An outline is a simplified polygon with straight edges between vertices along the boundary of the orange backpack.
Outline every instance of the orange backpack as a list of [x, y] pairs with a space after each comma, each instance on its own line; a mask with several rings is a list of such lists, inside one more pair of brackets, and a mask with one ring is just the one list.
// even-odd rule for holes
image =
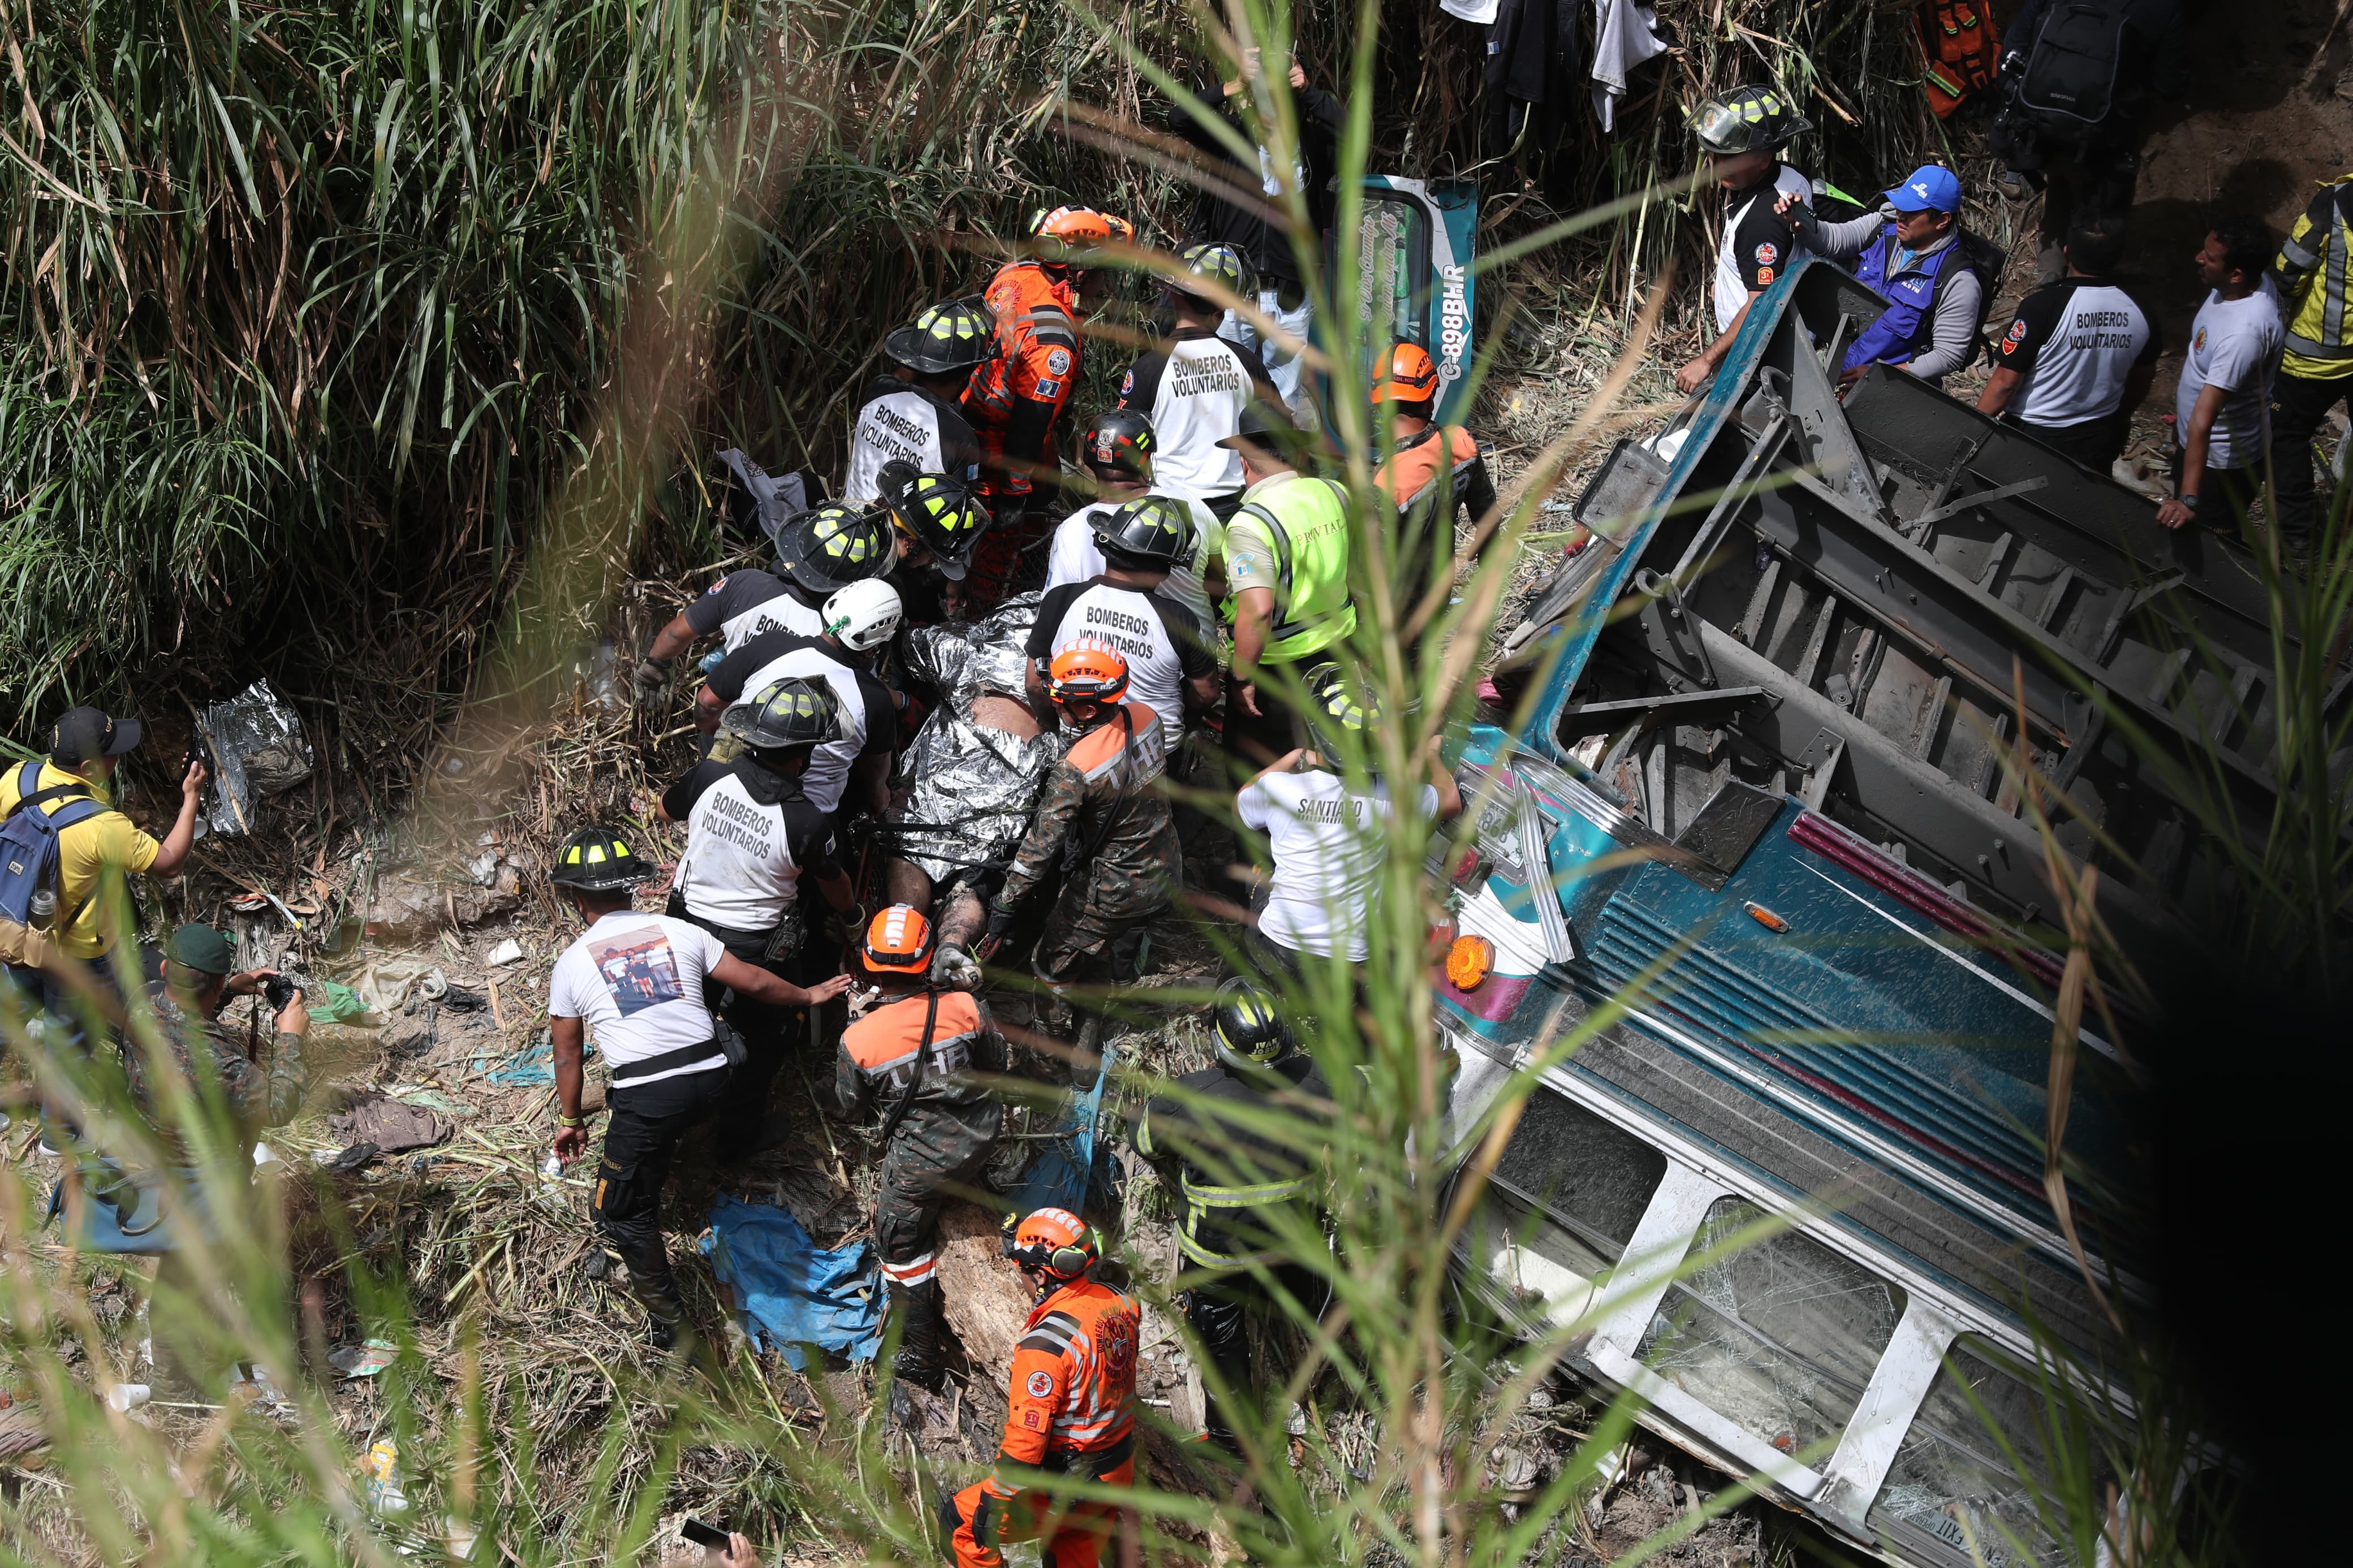
[[1991, 86], [1998, 77], [1999, 38], [1989, 11], [1989, 0], [1923, 0], [1916, 16], [1926, 69], [1925, 85], [1931, 108], [1939, 119], [1948, 118], [1970, 94]]

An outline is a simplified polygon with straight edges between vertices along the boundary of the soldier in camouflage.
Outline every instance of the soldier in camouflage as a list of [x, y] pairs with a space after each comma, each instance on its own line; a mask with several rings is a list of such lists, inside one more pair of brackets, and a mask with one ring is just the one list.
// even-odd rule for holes
[[1167, 909], [1182, 871], [1181, 847], [1167, 799], [1157, 787], [1165, 768], [1165, 742], [1157, 714], [1142, 703], [1124, 702], [1128, 675], [1124, 656], [1109, 647], [1082, 642], [1054, 657], [1046, 689], [1063, 726], [1077, 737], [1049, 779], [1037, 815], [990, 910], [984, 950], [993, 951], [1034, 889], [1058, 878], [1062, 891], [1032, 954], [1033, 972], [1055, 994], [1039, 1021], [1051, 1031], [1066, 1034], [1074, 1019], [1063, 994], [1076, 984], [1133, 978], [1144, 922]]
[[[257, 1061], [220, 1022], [219, 1014], [232, 998], [260, 994], [277, 972], [263, 968], [233, 974], [234, 954], [228, 940], [215, 928], [191, 921], [174, 931], [159, 973], [149, 981], [148, 992], [160, 1038], [184, 1085], [200, 1092], [206, 1068], [197, 1065], [200, 1049], [241, 1132], [249, 1137], [262, 1128], [286, 1122], [299, 1108], [308, 1081], [301, 1052], [310, 1020], [299, 988], [279, 1012], [266, 1061]], [[134, 1095], [152, 1117], [163, 1110], [160, 1085], [153, 1081], [151, 1054], [133, 1044], [124, 1051], [126, 1070]]]

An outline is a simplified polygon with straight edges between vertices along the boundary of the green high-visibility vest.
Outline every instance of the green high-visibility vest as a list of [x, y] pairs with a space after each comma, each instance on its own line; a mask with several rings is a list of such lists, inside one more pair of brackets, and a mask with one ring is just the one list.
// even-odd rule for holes
[[1271, 487], [1240, 510], [1256, 520], [1267, 535], [1275, 556], [1274, 614], [1261, 660], [1291, 662], [1349, 637], [1356, 627], [1356, 611], [1349, 586], [1349, 531], [1345, 489], [1335, 480], [1303, 478]]

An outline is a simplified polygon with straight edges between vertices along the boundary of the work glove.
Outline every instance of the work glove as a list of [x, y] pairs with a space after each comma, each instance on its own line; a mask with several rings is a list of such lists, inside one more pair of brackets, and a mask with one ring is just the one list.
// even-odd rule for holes
[[1002, 907], [992, 907], [984, 935], [975, 952], [976, 958], [985, 962], [994, 957], [1002, 945], [1014, 919], [1014, 912]]
[[676, 660], [672, 658], [661, 658], [647, 656], [639, 660], [633, 674], [633, 684], [637, 699], [644, 704], [658, 701], [668, 693], [671, 686]]
[[1004, 1503], [993, 1495], [984, 1492], [975, 1508], [971, 1530], [976, 1542], [983, 1548], [994, 1549], [998, 1545], [1003, 1521]]
[[854, 902], [849, 909], [840, 910], [828, 910], [821, 928], [826, 939], [830, 942], [851, 944], [862, 940], [869, 917], [862, 903]]
[[964, 948], [946, 943], [938, 950], [931, 965], [930, 979], [933, 984], [942, 988], [977, 992], [983, 982], [981, 967]]

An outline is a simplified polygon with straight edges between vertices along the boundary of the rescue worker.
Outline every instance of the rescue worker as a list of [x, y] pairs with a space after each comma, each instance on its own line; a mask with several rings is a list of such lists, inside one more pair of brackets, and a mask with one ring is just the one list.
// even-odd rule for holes
[[2144, 309], [2109, 277], [2124, 252], [2124, 232], [2119, 226], [2079, 226], [2068, 235], [2063, 249], [2068, 276], [2028, 291], [1995, 347], [1993, 372], [1975, 405], [2105, 477], [2130, 437], [2131, 415], [2153, 384], [2160, 347], [2159, 335]]
[[1032, 952], [1032, 972], [1052, 993], [1040, 1022], [1049, 1031], [1067, 1034], [1074, 1019], [1066, 994], [1077, 983], [1133, 979], [1145, 922], [1166, 910], [1181, 873], [1182, 855], [1168, 801], [1159, 788], [1166, 753], [1157, 713], [1140, 703], [1125, 701], [1130, 673], [1123, 655], [1109, 646], [1080, 644], [1053, 658], [1045, 689], [1072, 744], [1050, 775], [1033, 822], [989, 910], [984, 956], [997, 949], [1023, 905], [1041, 884], [1054, 883], [1060, 894]]
[[[144, 729], [137, 718], [114, 719], [96, 708], [78, 707], [60, 716], [47, 736], [47, 759], [0, 768], [0, 822], [26, 809], [46, 815], [55, 833], [54, 908], [45, 912], [28, 905], [25, 920], [7, 922], [26, 931], [8, 944], [9, 979], [28, 1004], [37, 1002], [54, 1020], [55, 1037], [80, 1050], [85, 1043], [81, 994], [62, 973], [37, 966], [44, 958], [75, 959], [103, 993], [139, 981], [137, 972], [118, 975], [116, 949], [103, 895], [121, 876], [147, 873], [162, 878], [178, 874], [191, 852], [201, 794], [209, 775], [201, 759], [192, 758], [181, 781], [181, 797], [174, 823], [160, 841], [140, 828], [113, 804], [118, 759], [141, 744]], [[63, 1122], [45, 1112], [45, 1133], [53, 1147]]]
[[[1410, 629], [1419, 602], [1442, 585], [1432, 578], [1439, 559], [1449, 562], [1443, 585], [1451, 585], [1457, 510], [1465, 510], [1472, 529], [1496, 527], [1496, 493], [1477, 442], [1464, 427], [1434, 423], [1440, 382], [1438, 367], [1427, 350], [1415, 342], [1395, 344], [1370, 394], [1377, 416], [1386, 409], [1389, 422], [1388, 455], [1377, 466], [1372, 483], [1394, 503], [1400, 516], [1397, 613]], [[1472, 550], [1482, 549], [1487, 534], [1475, 534]]]
[[836, 1094], [845, 1114], [855, 1121], [880, 1110], [884, 1159], [873, 1225], [892, 1313], [902, 1324], [894, 1375], [926, 1391], [938, 1392], [944, 1378], [939, 1335], [943, 1309], [934, 1252], [937, 1215], [945, 1198], [976, 1196], [1002, 1125], [1002, 1109], [972, 1073], [1006, 1071], [1006, 1047], [985, 1004], [967, 992], [933, 988], [925, 978], [934, 955], [931, 922], [912, 906], [898, 904], [876, 913], [860, 942], [860, 961], [884, 998], [850, 1021], [837, 1048]]
[[1134, 1484], [1135, 1373], [1142, 1310], [1135, 1299], [1094, 1278], [1102, 1247], [1093, 1228], [1067, 1210], [1045, 1207], [1018, 1221], [1008, 1215], [1002, 1246], [1031, 1284], [1035, 1301], [1011, 1360], [1006, 1426], [996, 1462], [987, 1479], [943, 1500], [942, 1517], [958, 1568], [1002, 1568], [1001, 1542], [1039, 1541], [1041, 1568], [1096, 1568], [1124, 1517], [1119, 1506], [1100, 1500], [1056, 1501], [1044, 1483], [1060, 1475], [1121, 1488]]
[[775, 630], [754, 637], [713, 667], [697, 698], [699, 728], [716, 729], [727, 706], [780, 679], [799, 676], [821, 679], [831, 688], [839, 708], [836, 738], [819, 743], [803, 780], [803, 790], [818, 810], [832, 816], [846, 809], [881, 815], [888, 802], [888, 783], [896, 741], [901, 699], [871, 672], [876, 651], [887, 645], [902, 622], [902, 611], [896, 591], [887, 581], [870, 579], [851, 584], [826, 600], [823, 631], [811, 637]]
[[943, 473], [906, 472], [902, 466], [884, 473], [884, 487], [890, 493], [883, 505], [891, 519], [898, 564], [892, 574], [909, 625], [931, 625], [962, 616], [965, 606], [962, 586], [969, 572], [974, 551], [992, 521], [974, 485]]
[[1166, 497], [1188, 514], [1194, 530], [1194, 548], [1188, 558], [1171, 566], [1166, 588], [1207, 626], [1216, 626], [1211, 610], [1213, 596], [1223, 594], [1222, 524], [1206, 502], [1168, 491], [1155, 484], [1156, 432], [1150, 419], [1132, 408], [1115, 407], [1094, 416], [1082, 438], [1081, 458], [1095, 480], [1096, 498], [1061, 521], [1050, 541], [1046, 586], [1049, 590], [1089, 579], [1104, 570], [1104, 560], [1093, 536], [1107, 518], [1122, 507], [1149, 495]]
[[754, 637], [774, 630], [811, 637], [822, 633], [824, 600], [853, 582], [888, 574], [895, 562], [884, 513], [836, 502], [807, 510], [786, 521], [778, 530], [779, 575], [752, 568], [728, 573], [655, 635], [635, 673], [634, 684], [640, 701], [660, 701], [670, 690], [677, 659], [701, 639], [718, 634], [723, 652], [732, 654]]
[[1209, 628], [1166, 592], [1174, 565], [1193, 556], [1196, 542], [1185, 503], [1168, 498], [1148, 497], [1129, 502], [1097, 521], [1092, 539], [1104, 562], [1103, 569], [1086, 580], [1050, 587], [1042, 595], [1026, 647], [1029, 662], [1026, 682], [1033, 708], [1043, 720], [1053, 718], [1045, 688], [1054, 658], [1083, 644], [1118, 648], [1126, 664], [1131, 696], [1158, 715], [1169, 755], [1183, 744], [1186, 712], [1207, 712], [1218, 697], [1218, 669]]
[[1710, 346], [1676, 371], [1675, 384], [1686, 396], [1694, 393], [1710, 379], [1736, 338], [1752, 302], [1793, 262], [1796, 247], [1792, 224], [1776, 207], [1779, 194], [1805, 202], [1813, 189], [1807, 176], [1778, 159], [1778, 151], [1813, 127], [1776, 86], [1754, 83], [1701, 101], [1692, 116], [1693, 129], [1724, 196], [1724, 216], [1712, 292], [1718, 334]]
[[2353, 391], [2353, 311], [2346, 304], [2353, 289], [2353, 173], [2325, 183], [2293, 226], [2276, 258], [2273, 276], [2285, 321], [2283, 356], [2274, 382], [2270, 411], [2274, 457], [2272, 505], [2283, 543], [2293, 556], [2309, 557], [2319, 520], [2315, 512], [2314, 438], [2333, 409]]
[[1347, 491], [1334, 480], [1300, 475], [1287, 448], [1299, 434], [1282, 416], [1254, 404], [1227, 444], [1241, 457], [1248, 483], [1243, 504], [1227, 528], [1227, 576], [1234, 637], [1226, 718], [1227, 750], [1258, 766], [1297, 745], [1293, 709], [1295, 671], [1316, 662], [1356, 631], [1356, 609], [1350, 588], [1351, 550]]
[[963, 401], [984, 449], [982, 495], [998, 521], [978, 558], [977, 600], [991, 606], [1008, 595], [1019, 573], [1021, 549], [1039, 536], [1032, 515], [1059, 472], [1054, 429], [1075, 391], [1082, 356], [1078, 324], [1087, 255], [1113, 239], [1113, 228], [1103, 214], [1065, 205], [1042, 216], [1032, 228], [1032, 256], [999, 268], [984, 298], [996, 321], [1000, 353], [973, 371]]
[[[1254, 304], [1289, 341], [1278, 342], [1254, 321], [1233, 312], [1224, 331], [1247, 353], [1256, 353], [1288, 409], [1300, 411], [1303, 366], [1301, 349], [1312, 337], [1313, 302], [1300, 258], [1301, 238], [1315, 252], [1335, 219], [1334, 179], [1345, 109], [1336, 96], [1314, 86], [1296, 57], [1277, 56], [1277, 68], [1288, 79], [1296, 139], [1287, 158], [1272, 145], [1279, 116], [1258, 47], [1242, 49], [1240, 68], [1230, 79], [1214, 71], [1198, 85], [1197, 97], [1214, 107], [1219, 124], [1202, 122], [1184, 103], [1171, 100], [1166, 128], [1200, 154], [1207, 175], [1197, 191], [1186, 237], [1195, 243], [1230, 246], [1248, 264], [1257, 289]], [[1304, 209], [1304, 228], [1294, 228], [1288, 208], [1294, 198]]]
[[559, 1115], [554, 1153], [567, 1165], [586, 1152], [587, 1138], [581, 1105], [583, 1040], [591, 1030], [609, 1070], [608, 1122], [590, 1211], [600, 1234], [628, 1267], [630, 1285], [649, 1311], [650, 1342], [658, 1351], [673, 1347], [684, 1317], [659, 1223], [660, 1198], [680, 1139], [720, 1110], [729, 1096], [729, 1059], [705, 1002], [706, 980], [776, 1007], [807, 1007], [843, 994], [850, 982], [845, 974], [805, 989], [730, 954], [716, 936], [690, 921], [632, 909], [634, 888], [657, 875], [655, 868], [609, 827], [580, 829], [559, 847], [549, 876], [557, 895], [587, 926], [556, 960], [549, 981], [549, 1007]]
[[841, 496], [853, 506], [887, 500], [881, 479], [883, 469], [895, 462], [919, 472], [944, 474], [972, 485], [979, 481], [982, 454], [979, 440], [958, 401], [975, 369], [999, 353], [994, 320], [977, 297], [939, 302], [884, 337], [883, 351], [897, 369], [867, 385], [854, 423]]
[[[1282, 399], [1256, 353], [1219, 334], [1226, 307], [1204, 294], [1193, 293], [1172, 282], [1162, 285], [1163, 305], [1170, 319], [1163, 344], [1143, 354], [1130, 366], [1122, 382], [1118, 406], [1148, 416], [1154, 434], [1154, 478], [1166, 492], [1201, 500], [1222, 524], [1239, 508], [1244, 482], [1238, 457], [1218, 444], [1237, 432], [1242, 412], [1255, 397], [1271, 406]], [[1232, 246], [1192, 245], [1180, 257], [1187, 274], [1238, 297], [1248, 290], [1246, 264]]]
[[[1267, 1281], [1252, 1270], [1264, 1268], [1295, 1300], [1312, 1308], [1325, 1291], [1311, 1269], [1282, 1263], [1313, 1223], [1318, 1150], [1326, 1144], [1332, 1095], [1312, 1056], [1296, 1047], [1269, 993], [1237, 976], [1221, 986], [1214, 1009], [1215, 1066], [1176, 1079], [1182, 1096], [1155, 1096], [1136, 1115], [1131, 1142], [1147, 1159], [1174, 1158], [1180, 1166], [1178, 1185], [1187, 1204], [1176, 1241], [1187, 1268], [1209, 1271], [1210, 1277], [1182, 1293], [1178, 1302], [1223, 1386], [1211, 1391], [1205, 1426], [1210, 1440], [1232, 1447], [1231, 1402], [1273, 1380], [1252, 1377], [1246, 1317], [1270, 1301]], [[1281, 1114], [1294, 1123], [1285, 1134], [1271, 1134], [1258, 1120]], [[1280, 1206], [1302, 1222], [1285, 1229], [1269, 1217]], [[1241, 1118], [1219, 1114], [1227, 1105], [1245, 1109]]]
[[[800, 885], [807, 878], [850, 930], [861, 922], [852, 884], [837, 858], [833, 822], [803, 791], [816, 750], [839, 734], [839, 702], [822, 679], [798, 676], [771, 680], [724, 711], [722, 723], [744, 749], [730, 762], [701, 761], [664, 794], [658, 805], [662, 819], [687, 824], [687, 837], [671, 886], [667, 912], [710, 931], [733, 958], [789, 979], [800, 977], [808, 921]], [[737, 1065], [717, 1135], [723, 1162], [746, 1158], [781, 1144], [789, 1129], [786, 1117], [766, 1118], [769, 1090], [798, 1017], [742, 993], [725, 994], [713, 982], [708, 999], [742, 1038], [745, 1058]]]
[[[1293, 750], [1259, 773], [1237, 794], [1237, 816], [1242, 826], [1266, 835], [1271, 869], [1269, 895], [1250, 944], [1271, 983], [1288, 977], [1315, 984], [1317, 973], [1340, 963], [1353, 976], [1369, 953], [1367, 930], [1372, 904], [1381, 882], [1388, 820], [1397, 807], [1388, 781], [1375, 771], [1359, 786], [1344, 774], [1350, 761], [1369, 764], [1370, 734], [1382, 722], [1378, 704], [1327, 661], [1306, 673], [1310, 728], [1321, 751]], [[1440, 737], [1430, 738], [1427, 763], [1431, 781], [1414, 789], [1417, 808], [1434, 822], [1451, 821], [1463, 807], [1459, 787], [1440, 756]]]
[[1839, 378], [1841, 385], [1859, 378], [1873, 363], [1891, 363], [1941, 388], [1945, 375], [1968, 364], [1978, 355], [1982, 321], [1999, 278], [2000, 254], [1963, 230], [1959, 219], [1962, 194], [1959, 179], [1950, 169], [1924, 164], [1883, 195], [1880, 209], [1845, 222], [1825, 224], [1816, 217], [1804, 197], [1782, 195], [1776, 210], [1790, 221], [1799, 249], [1839, 259], [1855, 259], [1856, 278], [1891, 301], [1889, 307], [1846, 349]]

